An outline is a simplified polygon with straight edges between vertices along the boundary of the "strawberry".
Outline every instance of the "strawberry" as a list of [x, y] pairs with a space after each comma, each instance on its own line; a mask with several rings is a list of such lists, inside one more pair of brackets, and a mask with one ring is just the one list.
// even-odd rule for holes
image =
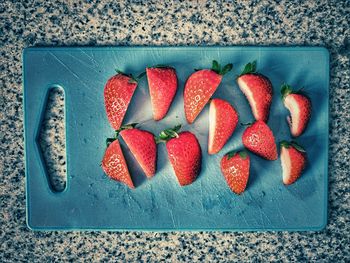
[[273, 92], [272, 85], [269, 79], [265, 76], [261, 74], [256, 73], [256, 61], [247, 64], [241, 74], [237, 79], [239, 87], [246, 97], [249, 103], [252, 110], [253, 115], [256, 120], [261, 120], [267, 122], [269, 115], [270, 106], [272, 101]]
[[219, 152], [223, 147], [230, 137], [235, 129], [238, 121], [238, 115], [234, 108], [226, 101], [221, 99], [213, 99], [210, 104], [209, 115], [209, 129], [208, 152], [210, 154], [215, 154]]
[[261, 121], [257, 121], [245, 130], [242, 136], [243, 145], [249, 150], [254, 153], [268, 160], [275, 160], [278, 158], [274, 135], [269, 127], [265, 122]]
[[187, 79], [184, 90], [184, 107], [186, 118], [188, 123], [193, 123], [196, 118], [202, 110], [219, 85], [222, 79], [222, 76], [228, 72], [232, 69], [232, 64], [228, 64], [222, 68], [214, 59], [212, 69], [205, 69], [199, 70], [194, 73]]
[[119, 73], [109, 79], [106, 84], [104, 90], [104, 95], [105, 107], [108, 119], [112, 127], [117, 131], [120, 127], [137, 85], [138, 80], [142, 77], [144, 73], [135, 78], [131, 75], [124, 74], [123, 72], [117, 71]]
[[293, 92], [292, 88], [288, 85], [283, 85], [281, 89], [282, 98], [284, 105], [290, 112], [291, 116], [286, 117], [289, 124], [291, 133], [293, 137], [297, 137], [301, 135], [305, 130], [307, 126], [310, 119], [311, 113], [311, 102], [309, 98], [305, 95], [297, 92]]
[[171, 67], [158, 65], [160, 66], [150, 67], [146, 69], [150, 94], [154, 120], [159, 120], [163, 119], [166, 115], [170, 107], [176, 93], [178, 84], [177, 82], [177, 78], [175, 69]]
[[121, 182], [127, 185], [131, 188], [135, 188], [133, 182], [129, 173], [127, 165], [122, 151], [118, 140], [116, 139], [111, 143], [110, 143], [105, 152], [102, 162], [102, 167], [104, 171], [109, 177], [113, 179]]
[[134, 128], [128, 128], [121, 131], [120, 130], [120, 134], [128, 147], [143, 170], [147, 177], [151, 177], [155, 174], [156, 170], [156, 166], [157, 150], [155, 139], [153, 134], [147, 131], [142, 130]]
[[246, 151], [242, 151], [238, 152], [229, 152], [222, 158], [221, 163], [221, 170], [228, 185], [233, 192], [237, 194], [241, 194], [245, 189], [248, 181], [249, 175], [250, 164], [250, 160], [249, 156]]
[[289, 185], [295, 182], [300, 176], [306, 165], [307, 160], [305, 150], [299, 145], [295, 142], [281, 141], [281, 162], [283, 177], [283, 182], [285, 185]]
[[168, 153], [168, 157], [173, 168], [176, 176], [181, 186], [189, 185], [194, 181], [200, 172], [201, 168], [201, 161], [202, 157], [201, 148], [199, 143], [195, 135], [190, 132], [186, 131], [179, 133], [178, 132], [181, 127], [180, 124], [172, 129], [168, 129], [161, 132], [159, 136], [159, 141], [166, 142], [166, 148]]

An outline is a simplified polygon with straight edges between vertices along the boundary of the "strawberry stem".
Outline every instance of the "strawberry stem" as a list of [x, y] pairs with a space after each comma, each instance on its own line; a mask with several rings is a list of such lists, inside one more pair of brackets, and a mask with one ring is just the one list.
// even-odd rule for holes
[[146, 75], [146, 74], [145, 70], [144, 72], [141, 73], [134, 78], [137, 82], [140, 82], [138, 81]]
[[139, 124], [137, 123], [129, 123], [131, 124], [127, 124], [122, 126], [117, 130], [115, 130], [115, 137], [118, 137], [119, 133], [123, 130], [136, 128], [135, 127]]
[[245, 158], [249, 155], [248, 154], [246, 150], [243, 150], [239, 151], [233, 150], [231, 151], [226, 154], [228, 159], [229, 160], [236, 155], [239, 154], [239, 156], [243, 159], [247, 159]]
[[131, 78], [129, 82], [130, 83], [137, 83], [135, 84], [139, 83], [139, 82], [146, 74], [145, 70], [144, 72], [141, 73], [135, 77], [131, 74], [128, 76]]
[[230, 151], [226, 154], [228, 159], [229, 160], [236, 155], [237, 151], [235, 150], [231, 150], [233, 151]]
[[256, 73], [256, 61], [252, 61], [254, 62], [248, 62], [250, 63], [246, 64], [242, 72], [238, 77], [243, 76], [241, 75], [252, 73]]
[[116, 138], [107, 138], [106, 141], [106, 146], [108, 147], [112, 142], [116, 140]]
[[305, 153], [306, 152], [304, 148], [295, 141], [291, 141], [291, 145], [297, 150], [300, 152], [304, 152]]
[[217, 73], [219, 74], [221, 70], [221, 67], [219, 63], [215, 60], [213, 60], [212, 63], [212, 67], [211, 69]]
[[247, 151], [245, 150], [243, 150], [239, 152], [239, 154], [242, 159], [246, 159], [246, 158], [248, 155]]
[[178, 133], [181, 128], [181, 124], [178, 125], [171, 129], [166, 129], [160, 132], [159, 136], [157, 137], [156, 138], [156, 143], [166, 142], [167, 141], [173, 138], [177, 138], [179, 137]]
[[242, 123], [241, 121], [240, 125], [245, 126], [250, 126], [253, 124], [250, 122], [246, 123]]
[[120, 132], [123, 130], [135, 128], [138, 123], [129, 123], [131, 124], [124, 125], [119, 128], [121, 129], [115, 130], [114, 137], [110, 138], [112, 137], [106, 139], [106, 145], [107, 147], [114, 141], [118, 138]]
[[283, 140], [283, 142], [282, 140], [280, 144], [282, 148], [283, 147], [284, 147], [288, 149], [291, 146], [296, 149], [296, 150], [300, 152], [304, 152], [304, 153], [306, 152], [302, 146], [300, 145], [295, 141], [288, 142], [288, 141]]
[[281, 97], [283, 101], [289, 94], [293, 93], [293, 91], [290, 85], [286, 84], [283, 84], [281, 87], [281, 93], [282, 97]]
[[219, 74], [221, 75], [225, 75], [227, 73], [232, 70], [233, 66], [233, 65], [234, 64], [230, 63], [226, 65], [222, 68], [222, 69]]
[[161, 68], [170, 69], [174, 69], [175, 71], [175, 68], [171, 66], [163, 64], [159, 64], [155, 65], [147, 68]]
[[233, 68], [233, 64], [230, 63], [226, 65], [222, 68], [220, 64], [215, 60], [212, 61], [212, 66], [211, 70], [212, 70], [218, 74], [223, 75], [224, 75], [229, 72]]
[[146, 72], [143, 72], [138, 75], [135, 77], [131, 74], [124, 73], [124, 72], [118, 69], [115, 69], [118, 74], [124, 75], [130, 78], [129, 83], [138, 83], [142, 77], [146, 75]]
[[287, 150], [290, 146], [290, 143], [287, 141], [284, 140], [280, 142], [280, 146], [283, 147], [287, 148]]
[[127, 76], [131, 77], [130, 76], [130, 74], [127, 74], [120, 70], [116, 68], [115, 71], [119, 74]]

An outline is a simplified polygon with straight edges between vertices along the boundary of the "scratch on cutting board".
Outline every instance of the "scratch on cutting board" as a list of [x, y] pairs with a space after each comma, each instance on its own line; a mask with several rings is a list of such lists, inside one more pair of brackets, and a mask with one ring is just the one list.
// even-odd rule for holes
[[79, 49], [81, 52], [87, 56], [95, 67], [98, 68], [99, 64], [94, 58], [91, 52], [91, 56], [86, 52], [82, 49]]
[[278, 199], [276, 199], [277, 207], [278, 212], [280, 216], [281, 217], [283, 222], [286, 227], [287, 225], [287, 223], [284, 216], [283, 215], [282, 211], [280, 209], [280, 203]]
[[[175, 222], [173, 213], [171, 207], [170, 209], [168, 198], [166, 203], [167, 205], [167, 207], [164, 207], [169, 213], [170, 216], [172, 221], [173, 226], [175, 227]], [[162, 208], [162, 206], [159, 207]]]
[[175, 222], [174, 216], [172, 210], [169, 210], [170, 213], [173, 226], [174, 227], [176, 227]]
[[204, 211], [204, 207], [203, 200], [204, 197], [203, 192], [203, 188], [202, 181], [200, 181], [200, 189], [201, 201], [201, 205], [202, 213]]
[[[114, 60], [113, 58], [113, 64], [115, 69], [121, 69], [119, 67], [121, 66], [119, 65], [118, 64], [119, 60], [116, 55], [115, 53], [116, 52], [112, 50], [111, 52], [113, 56]], [[125, 73], [127, 73], [126, 71]]]
[[[130, 202], [129, 198], [126, 198], [126, 203], [128, 207], [126, 209], [127, 212], [129, 217], [130, 222], [133, 222], [132, 216], [130, 212]], [[128, 189], [126, 188], [124, 188], [125, 194], [127, 196], [129, 196], [128, 191]]]
[[241, 206], [239, 202], [236, 204], [238, 204], [238, 208], [240, 211], [237, 216], [237, 218], [238, 218], [240, 214], [243, 218], [243, 220], [248, 228], [249, 225], [248, 222], [244, 214], [245, 212]]
[[99, 74], [99, 72], [93, 67], [90, 66], [92, 65], [88, 63], [83, 60], [80, 59], [76, 56], [72, 54], [68, 53], [66, 54], [69, 56], [80, 63], [81, 64], [87, 67], [92, 70], [97, 74]]
[[53, 52], [49, 51], [48, 53], [54, 58], [66, 69], [75, 77], [78, 79], [79, 79], [79, 76], [66, 65], [65, 64], [62, 60], [57, 57]]
[[[62, 66], [66, 69], [80, 82], [87, 88], [89, 89], [90, 87], [90, 86], [89, 86], [81, 80], [81, 78], [72, 70], [66, 65], [65, 66], [65, 62], [64, 64], [63, 61], [59, 59], [56, 55], [51, 52], [48, 53], [55, 58]], [[91, 86], [91, 88], [92, 87], [94, 86]]]

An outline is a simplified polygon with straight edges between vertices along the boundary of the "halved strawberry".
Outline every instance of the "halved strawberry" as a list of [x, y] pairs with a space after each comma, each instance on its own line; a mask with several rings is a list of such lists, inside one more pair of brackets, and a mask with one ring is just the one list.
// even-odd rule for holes
[[153, 67], [150, 67], [146, 69], [150, 94], [154, 120], [160, 120], [165, 117], [170, 107], [176, 93], [178, 84], [177, 79], [176, 72], [174, 68], [166, 66], [157, 66]]
[[224, 75], [232, 69], [232, 64], [228, 64], [222, 68], [215, 59], [213, 62], [212, 69], [205, 69], [199, 70], [194, 73], [187, 79], [184, 90], [184, 107], [186, 118], [188, 123], [193, 123], [196, 118], [214, 93], [222, 80], [222, 76]]
[[242, 136], [242, 140], [243, 144], [247, 149], [256, 154], [268, 160], [275, 160], [278, 158], [277, 149], [274, 136], [270, 128], [265, 122], [261, 121], [257, 121], [245, 130]]
[[111, 178], [117, 181], [119, 181], [127, 185], [131, 188], [135, 188], [133, 182], [129, 173], [127, 165], [122, 151], [118, 140], [116, 138], [107, 148], [104, 155], [102, 162], [102, 167], [105, 173]]
[[307, 160], [306, 153], [304, 149], [299, 145], [295, 142], [281, 141], [281, 163], [283, 175], [283, 184], [289, 185], [293, 183], [298, 179], [305, 168]]
[[301, 135], [305, 130], [307, 126], [311, 116], [311, 102], [309, 98], [305, 95], [297, 92], [293, 92], [292, 88], [288, 85], [283, 85], [281, 89], [282, 98], [284, 105], [290, 112], [291, 116], [286, 117], [289, 125], [291, 133], [293, 137], [297, 137]]
[[247, 64], [241, 74], [237, 79], [239, 87], [246, 97], [249, 103], [252, 110], [253, 115], [256, 120], [261, 120], [267, 122], [269, 115], [270, 106], [272, 101], [273, 92], [272, 85], [269, 79], [265, 76], [261, 74], [256, 73], [256, 61]]
[[159, 136], [159, 141], [166, 142], [166, 148], [168, 153], [168, 157], [173, 168], [176, 176], [181, 186], [189, 185], [195, 180], [200, 172], [201, 168], [201, 163], [202, 157], [201, 148], [199, 143], [195, 135], [190, 132], [186, 131], [179, 133], [178, 132], [182, 125], [178, 125], [172, 129], [167, 129], [161, 132]]
[[151, 177], [155, 174], [156, 170], [157, 146], [153, 134], [147, 131], [134, 128], [124, 129], [124, 130], [120, 131], [120, 134], [128, 147], [143, 170], [147, 177]]
[[250, 159], [248, 153], [245, 151], [238, 152], [229, 152], [222, 158], [221, 163], [221, 170], [224, 177], [227, 183], [231, 190], [237, 194], [241, 194], [245, 190], [248, 180], [250, 172], [249, 173], [250, 165]]
[[104, 95], [105, 107], [108, 119], [112, 127], [116, 130], [118, 130], [122, 124], [124, 117], [133, 95], [136, 88], [138, 80], [143, 76], [143, 73], [135, 78], [130, 74], [130, 75], [118, 71], [118, 74], [110, 78], [107, 82], [104, 89]]
[[209, 113], [209, 129], [208, 152], [210, 154], [215, 154], [219, 152], [223, 147], [230, 137], [235, 129], [238, 122], [238, 115], [234, 108], [226, 101], [221, 99], [213, 99], [210, 104]]

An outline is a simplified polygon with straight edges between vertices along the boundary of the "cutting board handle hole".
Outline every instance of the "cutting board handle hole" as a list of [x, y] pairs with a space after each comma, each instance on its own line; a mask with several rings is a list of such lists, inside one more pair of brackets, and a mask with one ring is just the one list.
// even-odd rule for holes
[[49, 88], [45, 108], [44, 108], [38, 140], [42, 153], [50, 187], [53, 192], [62, 192], [65, 190], [67, 182], [66, 164], [65, 125], [65, 97], [63, 88], [59, 86], [54, 86]]

